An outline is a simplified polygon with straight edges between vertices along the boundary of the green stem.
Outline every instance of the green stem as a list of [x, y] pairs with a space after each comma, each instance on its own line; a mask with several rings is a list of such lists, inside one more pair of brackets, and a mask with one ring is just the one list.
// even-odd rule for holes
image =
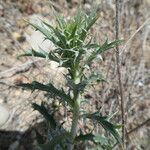
[[79, 117], [79, 112], [80, 114], [79, 109], [79, 105], [77, 101], [76, 104], [74, 111], [73, 109], [73, 119], [71, 131], [72, 137], [75, 138], [76, 134], [78, 121]]
[[74, 146], [74, 144], [73, 143], [76, 136], [77, 130], [78, 121], [80, 113], [80, 102], [81, 101], [77, 100], [76, 99], [73, 111], [73, 117], [71, 131], [71, 136], [72, 140], [71, 138], [71, 143], [69, 147], [69, 150], [73, 150]]
[[[77, 132], [78, 120], [79, 120], [80, 112], [80, 97], [79, 99], [80, 95], [78, 91], [77, 94], [75, 90], [74, 92], [74, 100], [73, 115], [72, 121], [71, 132], [71, 144], [69, 146], [69, 150], [73, 150], [74, 146], [74, 140], [76, 136]], [[77, 78], [74, 79], [74, 81], [76, 84], [80, 83], [80, 79], [81, 78], [77, 77], [78, 76], [78, 72], [77, 71], [75, 75]]]

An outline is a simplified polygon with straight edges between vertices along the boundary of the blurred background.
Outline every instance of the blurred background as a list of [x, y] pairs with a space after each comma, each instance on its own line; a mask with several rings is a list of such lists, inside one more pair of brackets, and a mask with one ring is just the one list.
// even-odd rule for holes
[[[58, 86], [63, 85], [62, 69], [57, 68], [56, 64], [50, 63], [44, 60], [32, 58], [23, 58], [18, 60], [17, 56], [32, 47], [36, 49], [50, 50], [53, 46], [49, 43], [45, 41], [43, 43], [43, 37], [40, 33], [35, 31], [25, 20], [38, 23], [40, 19], [45, 20], [54, 25], [56, 24], [53, 14], [53, 8], [68, 19], [69, 19], [75, 14], [79, 6], [88, 14], [97, 5], [99, 9], [100, 19], [92, 29], [93, 35], [100, 44], [104, 43], [107, 38], [110, 42], [115, 39], [115, 0], [30, 0], [0, 0], [0, 106], [5, 106], [5, 111], [0, 110], [1, 116], [5, 118], [2, 124], [0, 120], [0, 150], [32, 150], [35, 142], [34, 127], [41, 131], [40, 132], [44, 133], [47, 125], [44, 123], [40, 114], [31, 108], [31, 103], [34, 102], [39, 103], [47, 99], [46, 95], [37, 91], [33, 93], [30, 91], [19, 88], [15, 85], [18, 83], [31, 82], [34, 80], [45, 83], [50, 80], [54, 82]], [[126, 121], [127, 149], [130, 150], [150, 150], [150, 10], [150, 0], [121, 0], [120, 26], [119, 37], [125, 40], [123, 44], [119, 47], [120, 51], [120, 59], [125, 108]], [[98, 61], [93, 64], [92, 71], [98, 71], [99, 73], [103, 73], [109, 83], [107, 84], [100, 84], [90, 89], [85, 96], [91, 102], [87, 109], [92, 110], [100, 110], [103, 115], [114, 115], [112, 122], [121, 123], [120, 100], [120, 96], [118, 90], [118, 82], [116, 66], [115, 50], [112, 49], [102, 55], [103, 61]], [[57, 117], [60, 120], [64, 117], [61, 111]], [[99, 126], [97, 128], [97, 132], [102, 132]], [[88, 127], [82, 127], [86, 129]]]

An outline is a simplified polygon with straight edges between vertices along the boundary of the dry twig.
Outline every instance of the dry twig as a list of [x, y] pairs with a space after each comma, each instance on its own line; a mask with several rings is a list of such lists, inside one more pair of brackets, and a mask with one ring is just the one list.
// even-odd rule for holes
[[[117, 70], [118, 78], [119, 86], [121, 101], [121, 112], [122, 116], [121, 114], [122, 120], [122, 126], [123, 124], [122, 131], [122, 138], [124, 149], [125, 147], [125, 114], [124, 103], [123, 92], [123, 88], [121, 78], [120, 63], [119, 48], [117, 45], [116, 50], [116, 54]], [[115, 20], [116, 22], [115, 26], [116, 36], [116, 40], [119, 39], [119, 27], [120, 29], [119, 22], [119, 12], [120, 14], [119, 10], [121, 2], [118, 0], [116, 0], [116, 16]]]
[[147, 119], [147, 120], [140, 124], [136, 127], [130, 130], [127, 134], [130, 134], [136, 131], [147, 124], [150, 123], [150, 118]]
[[119, 55], [123, 55], [123, 54], [126, 50], [128, 45], [135, 36], [146, 24], [150, 22], [150, 18], [148, 18], [139, 28], [135, 31], [127, 41], [123, 48], [121, 50]]

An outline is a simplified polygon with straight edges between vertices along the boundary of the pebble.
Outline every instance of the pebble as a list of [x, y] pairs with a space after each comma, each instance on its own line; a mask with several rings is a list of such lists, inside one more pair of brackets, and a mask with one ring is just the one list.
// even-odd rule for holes
[[6, 123], [9, 118], [10, 115], [9, 110], [7, 106], [3, 104], [0, 104], [0, 127], [1, 127]]
[[9, 146], [9, 150], [17, 150], [19, 147], [19, 143], [20, 145], [19, 141], [16, 141]]

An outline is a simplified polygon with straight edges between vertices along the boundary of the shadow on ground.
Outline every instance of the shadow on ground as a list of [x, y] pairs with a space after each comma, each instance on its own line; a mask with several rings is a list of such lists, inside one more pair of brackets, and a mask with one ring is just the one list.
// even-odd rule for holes
[[45, 131], [45, 134], [47, 129], [46, 127], [46, 123], [44, 122], [40, 122], [42, 123], [38, 123], [31, 127], [26, 131], [25, 132], [13, 131], [0, 130], [0, 150], [33, 150], [33, 149], [35, 150], [35, 129], [39, 131], [40, 132], [44, 133]]

